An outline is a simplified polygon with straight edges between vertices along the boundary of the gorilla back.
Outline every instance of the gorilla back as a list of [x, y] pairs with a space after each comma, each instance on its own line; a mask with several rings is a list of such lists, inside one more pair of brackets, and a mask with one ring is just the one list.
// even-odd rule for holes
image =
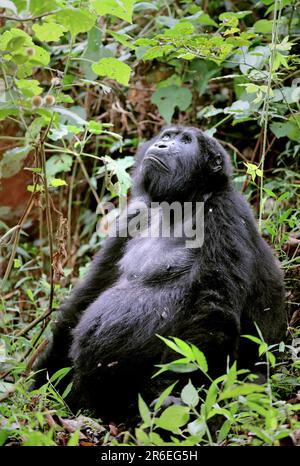
[[229, 157], [217, 141], [194, 127], [171, 126], [143, 145], [137, 154], [133, 175], [133, 195], [128, 210], [127, 223], [133, 217], [141, 204], [151, 207], [153, 203], [204, 203], [204, 242], [198, 247], [187, 248], [186, 236], [117, 235], [107, 239], [102, 249], [94, 259], [86, 278], [76, 286], [70, 297], [57, 313], [57, 321], [54, 326], [52, 344], [38, 363], [37, 369], [46, 368], [50, 374], [64, 366], [73, 365], [73, 386], [69, 401], [73, 408], [88, 408], [103, 417], [112, 420], [126, 420], [137, 399], [138, 392], [150, 400], [156, 397], [162, 389], [170, 383], [171, 374], [149, 381], [154, 370], [153, 366], [174, 357], [155, 335], [178, 337], [196, 345], [207, 355], [210, 374], [214, 377], [226, 371], [227, 358], [238, 359], [240, 366], [251, 367], [257, 360], [257, 346], [239, 336], [246, 334], [256, 334], [255, 322], [268, 343], [277, 343], [284, 337], [286, 326], [283, 281], [281, 273], [271, 251], [258, 232], [250, 209], [243, 197], [234, 191], [230, 178], [231, 168]]

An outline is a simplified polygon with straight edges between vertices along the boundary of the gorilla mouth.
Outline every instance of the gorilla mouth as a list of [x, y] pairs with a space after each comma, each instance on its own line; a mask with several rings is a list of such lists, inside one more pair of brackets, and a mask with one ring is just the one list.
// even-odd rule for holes
[[154, 162], [161, 168], [165, 171], [169, 172], [170, 170], [168, 166], [162, 161], [157, 157], [152, 154], [151, 155], [147, 155], [144, 160], [149, 160]]

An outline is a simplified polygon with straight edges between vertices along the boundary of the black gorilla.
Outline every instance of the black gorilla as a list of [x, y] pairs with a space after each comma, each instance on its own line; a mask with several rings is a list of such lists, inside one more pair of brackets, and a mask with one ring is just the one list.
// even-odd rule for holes
[[37, 368], [46, 368], [50, 374], [62, 367], [74, 365], [73, 386], [69, 403], [76, 408], [87, 408], [111, 420], [126, 418], [139, 392], [150, 401], [170, 382], [168, 373], [150, 381], [155, 365], [174, 357], [156, 335], [175, 336], [197, 345], [207, 356], [210, 372], [213, 376], [225, 372], [228, 355], [232, 360], [238, 358], [241, 366], [249, 366], [257, 360], [257, 346], [239, 335], [256, 333], [254, 322], [258, 325], [268, 343], [277, 343], [284, 337], [286, 325], [282, 276], [270, 249], [258, 233], [251, 211], [242, 196], [235, 192], [230, 181], [231, 164], [228, 155], [216, 140], [191, 127], [170, 126], [144, 145], [137, 153], [133, 176], [133, 196], [128, 210], [133, 212], [140, 202], [204, 202], [204, 242], [201, 247], [187, 248], [185, 237], [109, 237], [94, 260], [86, 278], [76, 286], [71, 296], [59, 311], [53, 333], [53, 344], [39, 362]]

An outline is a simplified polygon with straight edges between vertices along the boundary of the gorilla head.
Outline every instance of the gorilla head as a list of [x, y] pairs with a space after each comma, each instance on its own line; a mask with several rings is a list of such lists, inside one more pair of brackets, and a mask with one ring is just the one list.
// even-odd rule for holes
[[152, 201], [196, 200], [195, 195], [203, 194], [219, 188], [223, 188], [228, 181], [231, 172], [229, 157], [222, 147], [218, 142], [201, 131], [192, 127], [170, 126], [164, 128], [157, 136], [143, 145], [136, 156], [136, 164], [133, 175], [135, 182], [135, 189], [134, 194], [143, 195], [147, 194]]

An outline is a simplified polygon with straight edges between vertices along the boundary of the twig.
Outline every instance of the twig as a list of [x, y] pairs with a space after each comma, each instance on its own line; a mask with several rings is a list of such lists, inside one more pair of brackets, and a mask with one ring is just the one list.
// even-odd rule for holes
[[48, 340], [46, 339], [44, 339], [38, 346], [34, 351], [31, 356], [26, 366], [26, 368], [24, 374], [25, 375], [29, 375], [30, 372], [35, 361], [39, 355], [41, 353], [42, 353], [48, 344]]
[[11, 16], [3, 15], [1, 13], [0, 18], [0, 19], [4, 19], [12, 21], [22, 22], [31, 21], [35, 21], [47, 16], [57, 13], [60, 10], [56, 10], [49, 12], [40, 14], [40, 15], [35, 16], [26, 18], [15, 17]]
[[[259, 220], [258, 224], [259, 228], [260, 232], [262, 228], [263, 202], [263, 184], [264, 166], [266, 154], [267, 146], [267, 139], [268, 121], [269, 113], [270, 95], [272, 83], [272, 79], [273, 65], [275, 57], [276, 50], [277, 34], [277, 24], [278, 20], [277, 15], [279, 16], [281, 12], [282, 4], [281, 0], [275, 0], [274, 9], [274, 16], [272, 28], [272, 49], [269, 61], [269, 70], [267, 86], [267, 91], [265, 97], [263, 109], [264, 120], [263, 133], [263, 138], [262, 151], [260, 163], [260, 167], [262, 174], [260, 181], [260, 193], [259, 216]], [[278, 9], [278, 2], [279, 4], [279, 12]]]
[[232, 143], [222, 140], [218, 138], [218, 141], [224, 145], [228, 146], [229, 147], [235, 152], [236, 152], [243, 161], [248, 162], [248, 159], [235, 147]]
[[73, 193], [74, 183], [77, 169], [78, 161], [76, 157], [73, 167], [70, 183], [69, 187], [68, 206], [68, 211], [67, 215], [68, 219], [68, 226], [67, 247], [69, 256], [71, 256], [71, 239], [72, 219], [72, 203]]
[[7, 280], [11, 271], [15, 257], [18, 243], [19, 241], [20, 233], [25, 222], [33, 206], [34, 202], [35, 191], [36, 183], [33, 190], [33, 191], [29, 200], [22, 216], [19, 222], [15, 227], [16, 229], [16, 233], [10, 258], [7, 266], [5, 274], [3, 278], [2, 284], [3, 288]]
[[24, 336], [26, 334], [34, 327], [40, 322], [49, 317], [53, 310], [48, 308], [43, 314], [35, 319], [24, 328], [18, 332], [17, 331], [16, 337]]

